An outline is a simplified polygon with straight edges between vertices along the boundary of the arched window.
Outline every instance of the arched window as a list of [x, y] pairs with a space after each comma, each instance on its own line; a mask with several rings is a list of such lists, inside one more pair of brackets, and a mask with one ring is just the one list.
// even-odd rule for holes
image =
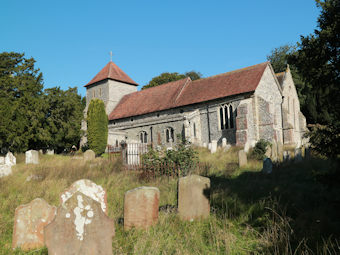
[[231, 104], [229, 107], [229, 114], [230, 124], [230, 128], [234, 128], [234, 124], [233, 113], [233, 108]]
[[142, 133], [141, 131], [139, 135], [140, 139], [140, 142], [143, 143], [147, 143], [148, 142], [147, 139], [147, 132], [146, 131], [142, 131]]
[[221, 130], [226, 129], [232, 129], [236, 126], [234, 124], [235, 122], [234, 120], [236, 116], [236, 113], [234, 117], [234, 113], [232, 105], [222, 105], [219, 109], [220, 126]]
[[170, 127], [166, 128], [166, 141], [167, 143], [172, 142], [174, 142], [174, 129]]

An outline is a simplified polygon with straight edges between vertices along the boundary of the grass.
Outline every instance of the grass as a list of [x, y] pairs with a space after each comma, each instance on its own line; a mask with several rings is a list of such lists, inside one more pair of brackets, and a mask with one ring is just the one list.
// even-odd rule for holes
[[[190, 222], [180, 221], [176, 214], [177, 198], [177, 178], [159, 178], [150, 181], [142, 179], [137, 172], [127, 172], [122, 170], [122, 164], [118, 159], [112, 162], [105, 158], [100, 158], [86, 163], [81, 160], [59, 155], [41, 155], [40, 165], [24, 165], [24, 155], [17, 155], [17, 164], [13, 170], [13, 175], [0, 179], [0, 254], [48, 254], [46, 248], [28, 252], [18, 250], [12, 251], [11, 247], [14, 215], [15, 207], [28, 203], [39, 196], [54, 206], [59, 206], [59, 194], [77, 180], [87, 178], [106, 188], [108, 198], [109, 216], [115, 220], [116, 233], [112, 245], [114, 254], [335, 254], [340, 253], [339, 247], [340, 223], [338, 215], [340, 207], [340, 190], [337, 177], [329, 178], [331, 171], [336, 167], [332, 162], [318, 159], [277, 168], [269, 176], [261, 173], [262, 162], [249, 161], [247, 166], [239, 168], [237, 162], [237, 148], [232, 148], [227, 152], [219, 149], [215, 154], [211, 154], [205, 149], [198, 149], [200, 161], [207, 166], [201, 174], [211, 178], [211, 216], [206, 220]], [[159, 187], [161, 193], [159, 223], [147, 231], [137, 230], [124, 231], [122, 226], [124, 195], [126, 191], [142, 185]], [[25, 181], [32, 175], [31, 181]]]

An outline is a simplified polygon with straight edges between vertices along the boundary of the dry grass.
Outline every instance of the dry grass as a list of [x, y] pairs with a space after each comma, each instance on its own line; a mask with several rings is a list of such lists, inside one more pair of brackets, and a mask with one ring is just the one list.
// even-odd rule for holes
[[[206, 220], [190, 222], [181, 222], [176, 214], [177, 200], [177, 179], [159, 178], [152, 180], [141, 180], [138, 173], [131, 171], [123, 171], [121, 162], [117, 160], [111, 162], [106, 159], [97, 159], [91, 162], [85, 162], [64, 156], [53, 156], [43, 155], [39, 165], [24, 165], [24, 156], [18, 155], [18, 165], [14, 167], [13, 175], [0, 179], [0, 254], [47, 254], [47, 249], [42, 249], [28, 253], [11, 250], [12, 233], [15, 207], [28, 203], [39, 196], [54, 206], [59, 206], [59, 194], [78, 179], [89, 179], [105, 188], [108, 195], [109, 216], [115, 220], [116, 235], [112, 243], [114, 254], [336, 254], [339, 250], [338, 232], [334, 235], [326, 234], [311, 240], [311, 235], [298, 233], [298, 228], [307, 228], [308, 224], [300, 225], [293, 219], [303, 217], [309, 219], [316, 215], [323, 220], [326, 214], [317, 206], [317, 210], [312, 206], [320, 197], [316, 196], [308, 200], [303, 196], [312, 190], [317, 193], [323, 188], [309, 178], [305, 178], [297, 169], [286, 167], [270, 176], [263, 176], [260, 172], [263, 163], [251, 160], [246, 167], [239, 168], [237, 162], [237, 153], [240, 148], [233, 148], [226, 152], [219, 150], [213, 155], [204, 149], [198, 149], [200, 161], [206, 164], [205, 174], [211, 178], [212, 185], [211, 194], [211, 216]], [[159, 223], [147, 231], [136, 230], [124, 231], [122, 226], [124, 195], [126, 191], [142, 185], [159, 187], [161, 193]], [[288, 203], [295, 204], [301, 203], [304, 214], [293, 213]], [[302, 193], [290, 200], [293, 191]], [[335, 215], [326, 215], [333, 220]], [[304, 169], [302, 165], [298, 165], [299, 169]], [[311, 242], [318, 243], [315, 247]], [[313, 163], [314, 167], [320, 167]]]

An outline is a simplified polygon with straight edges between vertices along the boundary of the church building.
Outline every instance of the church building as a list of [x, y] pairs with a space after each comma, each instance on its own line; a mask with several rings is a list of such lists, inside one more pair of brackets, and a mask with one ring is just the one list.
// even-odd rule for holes
[[[86, 86], [86, 104], [85, 115], [91, 99], [96, 98], [100, 99], [104, 102], [109, 120], [108, 145], [117, 146], [123, 141], [133, 143], [144, 143], [169, 147], [179, 142], [178, 139], [185, 139], [197, 146], [205, 146], [214, 141], [221, 145], [223, 140], [230, 145], [242, 146], [247, 150], [261, 139], [292, 145], [297, 147], [301, 146], [303, 134], [306, 130], [306, 119], [300, 111], [300, 106], [295, 86], [289, 68], [283, 73], [275, 74], [269, 61], [248, 67], [193, 81], [187, 78], [139, 91], [137, 91], [138, 84], [133, 80], [114, 63], [110, 61]], [[86, 129], [86, 122], [82, 127]]]

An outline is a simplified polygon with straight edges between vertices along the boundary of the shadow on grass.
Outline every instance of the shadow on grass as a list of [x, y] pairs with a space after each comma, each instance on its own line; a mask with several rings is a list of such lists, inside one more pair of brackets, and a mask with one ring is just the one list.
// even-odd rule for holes
[[218, 216], [226, 215], [229, 219], [238, 221], [242, 224], [249, 225], [255, 228], [262, 234], [278, 222], [284, 220], [288, 231], [287, 241], [290, 247], [294, 252], [302, 242], [306, 243], [313, 253], [318, 254], [320, 246], [327, 240], [332, 239], [339, 240], [340, 234], [340, 175], [336, 171], [336, 163], [324, 160], [316, 159], [311, 160], [285, 166], [279, 166], [273, 170], [272, 174], [265, 174], [261, 172], [244, 172], [235, 177], [211, 175], [207, 175], [211, 181], [211, 206]]

